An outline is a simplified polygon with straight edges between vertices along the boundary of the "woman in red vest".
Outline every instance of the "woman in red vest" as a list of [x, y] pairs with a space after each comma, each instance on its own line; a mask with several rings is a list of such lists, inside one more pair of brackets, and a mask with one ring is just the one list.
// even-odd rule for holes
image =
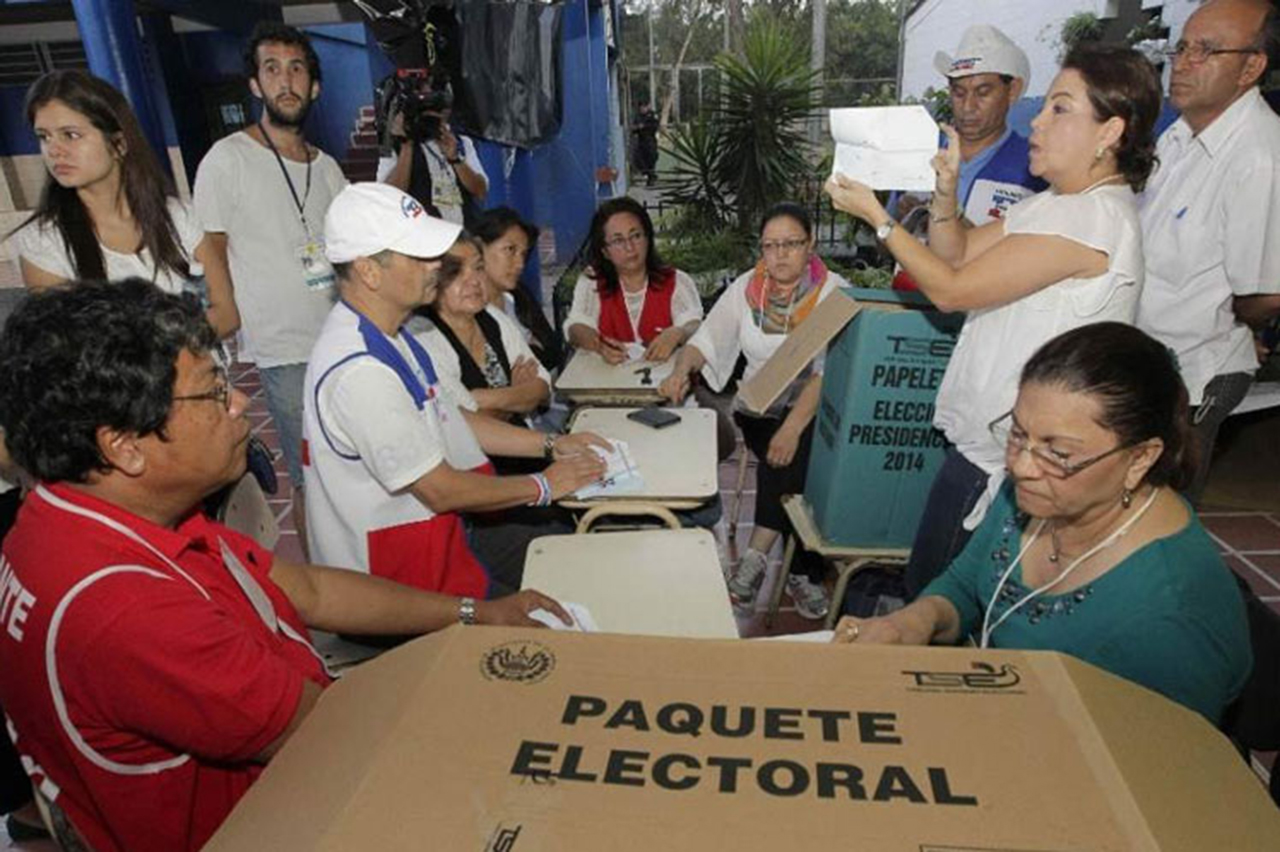
[[576, 282], [572, 307], [565, 323], [565, 335], [572, 346], [599, 353], [608, 363], [617, 364], [629, 360], [666, 361], [697, 329], [704, 313], [694, 281], [686, 274], [662, 262], [654, 245], [654, 227], [643, 206], [628, 196], [608, 200], [598, 208], [590, 225], [587, 271]]

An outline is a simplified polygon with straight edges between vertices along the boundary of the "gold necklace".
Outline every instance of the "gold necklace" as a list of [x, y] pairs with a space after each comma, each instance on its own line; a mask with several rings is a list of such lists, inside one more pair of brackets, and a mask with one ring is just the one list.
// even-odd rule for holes
[[1080, 192], [1079, 194], [1087, 193], [1096, 188], [1105, 184], [1118, 180], [1122, 180], [1123, 176], [1119, 174], [1113, 174], [1102, 179], [1092, 184]]

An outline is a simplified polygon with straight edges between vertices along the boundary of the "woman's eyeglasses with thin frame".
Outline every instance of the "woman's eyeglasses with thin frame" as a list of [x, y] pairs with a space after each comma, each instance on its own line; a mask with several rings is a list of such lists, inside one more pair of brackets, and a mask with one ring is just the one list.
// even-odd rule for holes
[[1057, 479], [1067, 479], [1108, 457], [1130, 448], [1141, 442], [1122, 444], [1096, 456], [1077, 462], [1069, 462], [1056, 457], [1042, 447], [1034, 445], [1025, 434], [1016, 434], [1013, 428], [1015, 424], [1012, 409], [1005, 414], [989, 423], [988, 428], [993, 438], [1001, 448], [1005, 450], [1007, 456], [1027, 450], [1043, 472]]
[[630, 245], [640, 245], [647, 241], [647, 236], [645, 232], [641, 231], [634, 231], [626, 235], [617, 235], [604, 241], [604, 244], [607, 249], [620, 250]]

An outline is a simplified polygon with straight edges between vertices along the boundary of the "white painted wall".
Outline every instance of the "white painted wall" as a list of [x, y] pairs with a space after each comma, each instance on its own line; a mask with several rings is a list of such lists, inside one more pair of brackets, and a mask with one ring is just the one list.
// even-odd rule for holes
[[[933, 60], [938, 50], [954, 54], [964, 30], [972, 24], [987, 23], [997, 26], [1027, 53], [1031, 66], [1031, 79], [1026, 95], [1043, 95], [1057, 71], [1060, 46], [1059, 35], [1063, 21], [1076, 12], [1091, 11], [1105, 17], [1112, 9], [1114, 0], [926, 0], [907, 21], [903, 71], [903, 93], [918, 98], [930, 87], [941, 88], [945, 79], [934, 69]], [[1201, 0], [1144, 0], [1144, 7], [1163, 6], [1163, 21], [1172, 27], [1171, 38], [1176, 40], [1186, 19], [1199, 4]]]

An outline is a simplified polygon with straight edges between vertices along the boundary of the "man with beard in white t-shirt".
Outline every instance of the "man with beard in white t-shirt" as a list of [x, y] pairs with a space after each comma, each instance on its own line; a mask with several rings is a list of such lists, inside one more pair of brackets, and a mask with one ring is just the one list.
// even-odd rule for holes
[[245, 50], [245, 64], [251, 92], [263, 102], [260, 121], [217, 142], [199, 165], [194, 192], [195, 209], [206, 231], [206, 241], [228, 258], [242, 325], [245, 359], [256, 363], [293, 486], [295, 523], [305, 544], [301, 449], [303, 384], [307, 359], [333, 302], [334, 274], [324, 252], [323, 223], [329, 204], [347, 183], [335, 159], [307, 143], [302, 131], [309, 109], [320, 94], [321, 72], [318, 58], [305, 33], [279, 23], [266, 21], [256, 27]]

